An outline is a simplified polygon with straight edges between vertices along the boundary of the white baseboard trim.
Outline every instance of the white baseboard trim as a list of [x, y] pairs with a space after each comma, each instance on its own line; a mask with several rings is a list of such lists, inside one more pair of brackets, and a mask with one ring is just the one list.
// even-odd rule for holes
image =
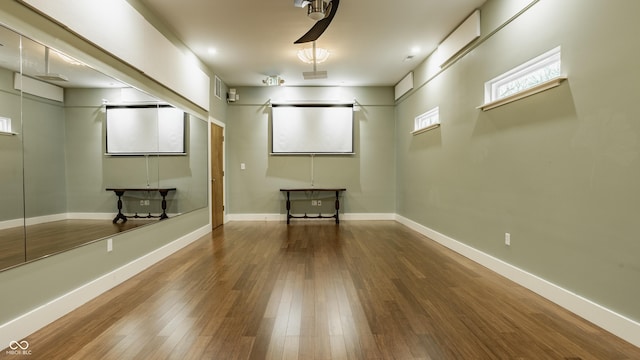
[[[112, 220], [115, 216], [116, 212], [110, 212], [108, 213], [61, 213], [28, 218], [24, 219], [22, 218], [0, 221], [0, 230], [2, 230], [17, 227], [21, 227], [25, 225], [35, 225], [57, 221], [68, 220]], [[170, 218], [179, 214], [168, 214]], [[129, 220], [136, 220], [134, 217]]]
[[69, 220], [113, 220], [113, 217], [114, 219], [116, 213], [67, 213], [66, 215], [66, 219]]
[[392, 221], [396, 219], [396, 215], [392, 213], [345, 213], [344, 215], [340, 214], [340, 220], [357, 221], [381, 221], [390, 220]]
[[286, 221], [286, 215], [282, 214], [269, 214], [265, 213], [261, 214], [258, 213], [254, 214], [246, 214], [226, 214], [226, 220], [229, 221]]
[[396, 221], [422, 234], [448, 248], [474, 261], [534, 292], [625, 340], [636, 346], [640, 347], [640, 323], [612, 311], [579, 295], [558, 286], [550, 282], [507, 263], [501, 260], [462, 243], [447, 236], [404, 217], [396, 214]]
[[19, 341], [91, 300], [134, 276], [154, 264], [188, 245], [210, 232], [212, 227], [207, 225], [188, 234], [129, 263], [118, 268], [51, 301], [0, 326], [0, 345], [5, 345], [12, 341]]
[[[67, 213], [65, 219], [70, 220], [113, 220], [117, 213], [115, 212], [109, 212], [107, 213]], [[137, 218], [130, 216], [130, 214], [125, 214], [125, 216], [128, 216], [128, 221], [142, 221], [153, 220], [153, 219], [143, 217]], [[180, 215], [182, 213], [167, 213], [167, 216], [170, 218]], [[139, 216], [145, 216], [145, 213], [140, 213]]]
[[[115, 217], [114, 213], [65, 213], [59, 214], [27, 219], [27, 225], [41, 224], [47, 222], [71, 219], [86, 220], [111, 220]], [[225, 214], [224, 219], [224, 223], [231, 221], [286, 221], [286, 214], [261, 214]], [[395, 220], [395, 214], [391, 213], [346, 213], [340, 215], [340, 219], [348, 220], [352, 221], [357, 220]], [[0, 230], [24, 225], [24, 219], [17, 219], [0, 222]], [[172, 217], [178, 214], [167, 214]], [[134, 217], [129, 220], [136, 220]]]
[[36, 217], [28, 218], [25, 221], [25, 225], [34, 225], [63, 220], [67, 219], [67, 214], [65, 213], [61, 213], [59, 214], [55, 214]]
[[[286, 214], [226, 214], [226, 221], [286, 221]], [[344, 214], [340, 214], [340, 220], [358, 221], [363, 220], [369, 220], [373, 221], [380, 220], [396, 220], [396, 215], [392, 213], [346, 213]], [[321, 220], [334, 221], [333, 217], [332, 218], [316, 219], [317, 220]], [[307, 219], [293, 219], [290, 221], [304, 221]], [[330, 214], [322, 214], [326, 216]]]
[[24, 219], [20, 218], [19, 219], [15, 219], [0, 221], [0, 230], [4, 230], [17, 227], [23, 227], [24, 225]]

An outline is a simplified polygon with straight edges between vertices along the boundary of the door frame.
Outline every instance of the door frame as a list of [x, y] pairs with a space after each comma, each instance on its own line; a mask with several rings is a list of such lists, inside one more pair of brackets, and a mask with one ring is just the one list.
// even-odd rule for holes
[[[213, 177], [212, 172], [211, 159], [209, 156], [208, 167], [208, 187], [209, 221], [209, 227], [213, 228], [212, 218], [213, 214], [212, 203], [212, 190], [213, 192], [212, 183]], [[210, 155], [212, 150], [211, 127], [214, 124], [222, 128], [223, 139], [226, 135], [226, 128], [224, 123], [210, 116], [208, 120], [208, 154]], [[223, 189], [222, 194], [224, 210], [223, 211], [223, 224], [228, 223], [226, 200], [226, 176], [223, 177]], [[226, 175], [226, 157], [225, 155], [226, 147], [223, 140], [222, 153], [222, 172]]]

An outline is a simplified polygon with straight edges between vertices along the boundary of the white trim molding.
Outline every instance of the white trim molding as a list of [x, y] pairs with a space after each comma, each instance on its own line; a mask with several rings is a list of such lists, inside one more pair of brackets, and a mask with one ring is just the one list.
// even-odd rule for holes
[[286, 214], [262, 213], [236, 213], [238, 214], [227, 213], [227, 221], [286, 221]]
[[485, 253], [411, 220], [397, 214], [396, 220], [400, 223], [419, 233], [489, 269], [511, 280], [604, 329], [640, 348], [640, 323], [628, 318], [570, 291]]
[[[263, 214], [257, 213], [259, 214], [227, 214], [227, 221], [286, 221], [286, 214], [275, 214], [271, 213]], [[396, 215], [392, 213], [346, 213], [344, 214], [340, 213], [340, 220], [357, 221], [375, 221], [388, 220], [393, 221], [396, 219]], [[312, 219], [319, 221], [335, 221], [335, 218], [324, 218], [322, 219]], [[309, 219], [292, 219], [292, 221], [309, 221]]]
[[[109, 212], [107, 213], [62, 213], [46, 215], [23, 219], [22, 218], [0, 221], [0, 230], [16, 227], [21, 227], [26, 226], [43, 224], [51, 222], [67, 220], [112, 220], [117, 212]], [[146, 218], [129, 218], [129, 220], [136, 221], [142, 221], [149, 220]], [[168, 217], [174, 217], [180, 215], [180, 213], [168, 213]]]

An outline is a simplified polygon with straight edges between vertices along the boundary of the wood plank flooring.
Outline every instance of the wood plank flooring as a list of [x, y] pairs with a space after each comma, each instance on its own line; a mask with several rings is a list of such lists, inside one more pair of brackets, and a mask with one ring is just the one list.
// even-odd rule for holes
[[[452, 252], [395, 222], [343, 221], [339, 226], [325, 221], [299, 221], [288, 226], [281, 222], [234, 222], [226, 224], [189, 246], [27, 338], [32, 352], [28, 359], [445, 359], [640, 359], [640, 350], [527, 290]], [[3, 350], [0, 359], [16, 359]]]
[[63, 251], [125, 231], [157, 221], [158, 220], [134, 220], [121, 223], [113, 224], [111, 220], [90, 220], [70, 219], [49, 222], [23, 227], [17, 227], [0, 230], [0, 269], [2, 269]]

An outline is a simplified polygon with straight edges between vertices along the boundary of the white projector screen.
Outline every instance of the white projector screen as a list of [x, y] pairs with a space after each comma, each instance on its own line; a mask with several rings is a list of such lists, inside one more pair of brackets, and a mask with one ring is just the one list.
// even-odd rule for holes
[[272, 104], [272, 154], [354, 154], [353, 117], [353, 104], [306, 104], [294, 105]]
[[106, 106], [106, 154], [117, 155], [162, 154], [185, 154], [184, 128], [185, 124], [184, 117], [184, 112], [169, 105], [129, 105], [125, 106]]

